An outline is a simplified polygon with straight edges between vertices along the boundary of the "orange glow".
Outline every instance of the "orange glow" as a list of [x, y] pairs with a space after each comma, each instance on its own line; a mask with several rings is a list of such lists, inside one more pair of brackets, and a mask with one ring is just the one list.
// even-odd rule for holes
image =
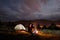
[[58, 35], [48, 33], [48, 34], [38, 30], [38, 31], [37, 35], [48, 38], [51, 37], [57, 37]]
[[16, 34], [31, 34], [28, 32], [24, 31], [16, 30]]

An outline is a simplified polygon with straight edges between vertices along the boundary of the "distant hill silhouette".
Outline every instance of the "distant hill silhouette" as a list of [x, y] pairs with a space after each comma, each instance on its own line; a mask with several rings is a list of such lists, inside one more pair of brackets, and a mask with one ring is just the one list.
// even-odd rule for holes
[[[50, 27], [53, 25], [51, 23], [53, 22], [54, 23], [56, 24], [54, 25], [59, 24], [60, 24], [60, 20], [53, 21], [49, 20], [39, 19], [40, 20], [36, 19], [38, 20], [21, 20], [13, 22], [1, 22], [0, 20], [0, 26], [3, 27], [1, 26], [10, 27], [11, 28], [12, 26], [12, 28], [16, 26], [14, 25], [21, 24], [22, 24], [26, 27], [28, 27], [29, 23], [34, 23], [32, 22], [39, 23], [41, 25], [45, 25], [43, 24], [47, 25], [51, 24], [48, 28], [49, 29], [60, 29], [57, 27], [52, 27], [54, 28]], [[45, 27], [43, 27], [43, 29], [48, 29]]]

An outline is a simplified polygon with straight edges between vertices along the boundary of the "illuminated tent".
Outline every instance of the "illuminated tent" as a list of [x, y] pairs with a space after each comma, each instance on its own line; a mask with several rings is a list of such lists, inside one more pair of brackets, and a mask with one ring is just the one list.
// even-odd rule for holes
[[14, 29], [17, 30], [26, 30], [24, 26], [21, 24], [17, 24], [19, 25], [16, 25]]

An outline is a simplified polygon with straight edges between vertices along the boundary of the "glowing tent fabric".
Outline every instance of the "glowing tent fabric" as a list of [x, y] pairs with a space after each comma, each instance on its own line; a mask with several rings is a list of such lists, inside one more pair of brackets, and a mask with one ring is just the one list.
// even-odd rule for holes
[[24, 26], [21, 24], [17, 24], [19, 25], [16, 25], [14, 29], [17, 30], [26, 30]]

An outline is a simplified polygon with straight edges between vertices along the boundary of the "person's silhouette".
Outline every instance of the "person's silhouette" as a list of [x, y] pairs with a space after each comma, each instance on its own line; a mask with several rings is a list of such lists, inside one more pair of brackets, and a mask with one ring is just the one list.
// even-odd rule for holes
[[45, 26], [44, 24], [42, 29], [46, 29], [46, 24]]
[[34, 28], [34, 25], [32, 24], [30, 24], [28, 28], [28, 32], [32, 33], [32, 28]]
[[38, 31], [39, 30], [41, 29], [41, 28], [39, 24], [37, 26]]

